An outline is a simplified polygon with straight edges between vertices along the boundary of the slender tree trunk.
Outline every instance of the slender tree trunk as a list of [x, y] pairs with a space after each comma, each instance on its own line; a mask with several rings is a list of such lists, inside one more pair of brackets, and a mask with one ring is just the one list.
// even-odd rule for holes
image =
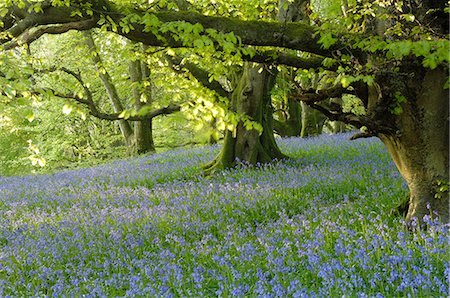
[[[346, 124], [340, 121], [331, 121], [328, 123], [330, 129], [333, 134], [342, 133], [346, 131]], [[340, 108], [343, 104], [343, 99], [339, 97], [340, 98], [331, 98], [330, 100], [330, 104], [337, 104]]]
[[301, 104], [302, 112], [302, 124], [301, 137], [304, 137], [318, 135], [322, 133], [323, 126], [325, 122], [326, 118], [323, 114], [316, 110], [310, 107], [306, 104], [302, 102]]
[[[90, 32], [86, 32], [84, 33], [86, 45], [90, 48], [91, 52], [91, 58], [97, 70], [98, 74], [110, 100], [115, 113], [123, 112], [124, 108], [119, 97], [116, 89], [111, 77], [104, 67], [102, 61], [96, 48], [94, 40]], [[131, 126], [129, 122], [125, 120], [118, 120], [120, 130], [123, 136], [128, 147], [133, 147], [133, 131]]]
[[409, 206], [406, 218], [408, 222], [414, 217], [421, 221], [425, 215], [435, 216], [432, 212], [436, 212], [443, 222], [449, 222], [449, 192], [439, 193], [438, 181], [449, 183], [449, 91], [442, 88], [447, 77], [447, 71], [440, 69], [426, 71], [423, 77], [422, 84], [417, 84], [417, 79], [409, 83], [410, 89], [415, 93], [415, 97], [410, 99], [402, 105], [403, 111], [397, 118], [398, 125], [401, 129], [396, 136], [381, 135], [380, 139], [384, 142], [399, 171], [406, 181], [410, 192]]
[[[151, 88], [149, 84], [141, 89], [138, 85], [143, 83], [144, 80], [149, 78], [150, 74], [150, 70], [146, 64], [137, 60], [129, 62], [129, 71], [132, 82], [135, 84], [133, 91], [134, 104], [137, 111], [143, 107], [151, 104]], [[135, 147], [137, 155], [155, 151], [152, 132], [152, 119], [144, 121], [136, 121], [134, 124]], [[143, 96], [147, 101], [142, 101]]]
[[[309, 22], [309, 8], [310, 0], [296, 0], [292, 1], [284, 0], [279, 0], [279, 12], [277, 18], [279, 21], [290, 22], [299, 22], [297, 21]], [[321, 113], [302, 102], [301, 104], [301, 127], [300, 136], [304, 137], [312, 135], [317, 135], [321, 133], [326, 117]]]
[[[139, 127], [140, 132], [140, 136], [144, 139], [144, 147], [146, 152], [154, 152], [155, 150], [153, 136], [153, 119], [149, 119], [148, 121], [144, 122], [137, 122], [142, 124], [140, 128]], [[148, 83], [144, 88], [143, 93], [146, 99], [146, 102], [139, 101], [140, 105], [139, 108], [146, 106], [150, 106], [153, 100], [152, 95], [152, 91], [150, 77], [151, 72], [148, 66], [145, 62], [141, 62], [142, 81]], [[135, 127], [135, 136], [137, 131], [136, 122]], [[144, 50], [146, 47], [144, 45]], [[137, 140], [137, 135], [136, 138]]]
[[218, 168], [225, 168], [234, 166], [237, 160], [244, 161], [250, 164], [264, 163], [272, 161], [275, 159], [284, 159], [286, 156], [282, 154], [277, 145], [273, 133], [273, 121], [272, 116], [273, 112], [269, 93], [273, 86], [273, 76], [266, 70], [260, 71], [263, 66], [259, 65], [253, 65], [248, 63], [245, 64], [243, 74], [239, 83], [232, 95], [231, 109], [239, 115], [244, 115], [249, 117], [254, 121], [262, 125], [263, 131], [261, 132], [255, 129], [246, 129], [242, 121], [239, 122], [234, 132], [228, 131], [226, 133], [222, 150], [213, 162], [206, 166], [206, 171], [212, 171]]
[[287, 137], [300, 136], [302, 127], [301, 118], [301, 109], [300, 102], [294, 99], [288, 94], [287, 104], [286, 109], [286, 116], [284, 121], [274, 121], [274, 129], [279, 135], [283, 137]]

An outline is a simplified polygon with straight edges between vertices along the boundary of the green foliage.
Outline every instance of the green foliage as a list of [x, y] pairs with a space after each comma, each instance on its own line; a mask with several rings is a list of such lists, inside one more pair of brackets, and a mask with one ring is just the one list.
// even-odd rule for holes
[[[114, 112], [106, 97], [98, 73], [109, 73], [125, 106], [121, 116], [125, 119], [135, 115], [143, 115], [152, 109], [159, 108], [171, 103], [181, 103], [183, 107], [183, 121], [190, 120], [186, 130], [189, 135], [194, 131], [211, 131], [216, 135], [225, 130], [234, 130], [238, 122], [242, 120], [246, 128], [260, 130], [259, 126], [249, 118], [228, 111], [228, 100], [208, 91], [182, 69], [176, 74], [169, 70], [165, 55], [181, 58], [207, 70], [209, 82], [219, 82], [228, 93], [235, 88], [243, 64], [242, 55], [254, 56], [257, 47], [243, 46], [239, 36], [231, 32], [223, 33], [203, 25], [181, 21], [164, 23], [156, 17], [155, 12], [185, 10], [194, 11], [209, 15], [236, 17], [246, 20], [274, 20], [278, 11], [278, 0], [185, 1], [158, 0], [148, 1], [114, 0], [107, 5], [103, 1], [94, 2], [62, 0], [51, 0], [50, 5], [65, 7], [76, 4], [71, 17], [90, 16], [99, 11], [95, 7], [105, 5], [104, 9], [117, 8], [127, 16], [119, 19], [113, 14], [100, 15], [98, 23], [104, 29], [96, 34], [100, 42], [98, 53], [104, 60], [98, 70], [92, 65], [78, 34], [72, 32], [56, 37], [43, 37], [31, 46], [32, 57], [26, 56], [26, 48], [1, 53], [0, 69], [5, 75], [2, 79], [2, 103], [11, 110], [1, 113], [21, 129], [33, 127], [34, 133], [39, 131], [43, 121], [53, 121], [56, 110], [76, 123], [76, 129], [87, 135], [91, 133], [81, 129], [88, 113], [86, 109], [72, 101], [55, 99], [54, 92], [83, 95], [83, 86], [73, 78], [61, 72], [44, 73], [46, 69], [63, 65], [82, 75], [101, 111]], [[310, 22], [318, 28], [317, 38], [323, 49], [332, 49], [339, 42], [340, 48], [332, 51], [330, 56], [323, 63], [324, 68], [335, 68], [337, 71], [309, 70], [299, 70], [296, 79], [297, 85], [308, 90], [322, 90], [336, 86], [347, 88], [351, 93], [353, 84], [361, 81], [373, 86], [381, 69], [398, 70], [397, 66], [406, 61], [415, 60], [430, 69], [447, 66], [449, 62], [449, 42], [446, 37], [437, 35], [427, 27], [418, 13], [408, 10], [402, 1], [367, 0], [347, 1], [348, 7], [341, 1], [317, 0], [311, 2]], [[145, 62], [152, 67], [150, 80], [153, 91], [152, 103], [138, 111], [134, 110], [134, 100], [130, 93], [132, 88], [145, 89], [144, 84], [130, 84], [126, 62], [137, 59]], [[140, 26], [158, 37], [163, 43], [169, 39], [179, 41], [182, 48], [152, 48], [145, 52], [130, 44], [123, 38], [105, 31], [128, 34]], [[3, 0], [0, 4], [0, 16], [7, 16], [11, 5], [26, 7], [29, 12], [41, 14], [44, 6], [42, 1]], [[400, 115], [406, 98], [399, 93], [392, 92], [388, 108], [393, 115]], [[355, 110], [362, 114], [362, 103], [347, 93], [344, 97], [344, 105], [348, 111]], [[41, 154], [47, 154], [46, 141], [33, 138], [33, 144], [37, 145]], [[286, 101], [286, 93], [280, 87], [272, 97], [279, 101]], [[29, 137], [18, 137], [26, 153]], [[367, 59], [359, 59], [356, 54], [367, 53]], [[135, 8], [144, 10], [144, 14], [137, 14]], [[284, 1], [285, 6], [293, 1]], [[52, 109], [47, 115], [45, 109]], [[305, 54], [293, 53], [300, 56]]]
[[439, 180], [436, 183], [437, 187], [438, 187], [437, 191], [435, 195], [435, 198], [440, 199], [442, 199], [449, 196], [450, 184], [450, 182], [449, 181]]
[[324, 49], [328, 49], [338, 41], [338, 39], [334, 37], [332, 32], [321, 32], [320, 37], [318, 42], [321, 44]]
[[[440, 66], [447, 66], [449, 62], [450, 43], [447, 38], [436, 36], [418, 21], [418, 17], [410, 13], [406, 13], [406, 5], [401, 1], [384, 1], [349, 1], [349, 7], [344, 17], [338, 8], [340, 2], [335, 0], [335, 4], [318, 4], [316, 8], [321, 10], [313, 13], [312, 18], [322, 24], [318, 32], [320, 36], [319, 42], [324, 49], [328, 49], [338, 41], [346, 40], [350, 51], [354, 49], [376, 54], [378, 58], [377, 62], [378, 66], [415, 57], [419, 59], [424, 67], [434, 69]], [[345, 57], [340, 62], [347, 63]], [[344, 51], [337, 56], [345, 55]], [[433, 13], [430, 11], [425, 14]]]
[[395, 115], [399, 115], [403, 112], [402, 103], [406, 102], [407, 100], [407, 98], [399, 92], [396, 92], [394, 95], [394, 101], [391, 105], [389, 109], [390, 112]]

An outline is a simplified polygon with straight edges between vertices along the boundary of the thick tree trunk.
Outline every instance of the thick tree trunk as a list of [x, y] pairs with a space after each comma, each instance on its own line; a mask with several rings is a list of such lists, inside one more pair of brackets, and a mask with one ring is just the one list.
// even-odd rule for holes
[[[134, 124], [135, 150], [137, 154], [142, 154], [155, 151], [152, 132], [152, 119], [142, 121], [136, 121]], [[131, 79], [133, 83], [138, 84], [142, 83], [144, 79], [150, 77], [150, 71], [146, 65], [140, 61], [136, 60], [137, 61], [131, 61], [129, 65], [129, 71]], [[134, 103], [136, 111], [147, 105], [151, 105], [151, 90], [150, 86], [146, 86], [143, 91], [139, 86], [134, 86], [133, 91]], [[146, 101], [141, 100], [142, 95], [145, 95]]]
[[415, 98], [409, 100], [402, 105], [403, 111], [398, 117], [398, 125], [401, 129], [396, 136], [381, 135], [380, 139], [384, 142], [398, 169], [408, 184], [410, 195], [409, 206], [406, 218], [409, 223], [414, 217], [422, 223], [425, 215], [435, 217], [434, 213], [438, 214], [442, 222], [449, 222], [449, 193], [439, 193], [438, 181], [449, 183], [449, 91], [442, 88], [447, 77], [447, 71], [442, 70], [428, 70], [424, 75], [421, 86], [416, 81], [410, 83], [411, 90], [415, 93]]
[[261, 72], [262, 65], [256, 65], [246, 64], [240, 81], [236, 89], [232, 95], [231, 109], [238, 115], [248, 116], [254, 121], [262, 125], [263, 131], [261, 132], [255, 129], [246, 129], [243, 122], [239, 121], [234, 132], [227, 131], [225, 137], [223, 146], [221, 151], [214, 161], [205, 167], [206, 172], [212, 171], [218, 168], [225, 168], [234, 166], [237, 160], [244, 161], [249, 164], [266, 163], [278, 159], [282, 159], [286, 157], [277, 146], [273, 133], [272, 107], [269, 93], [273, 86], [273, 76], [264, 68]]

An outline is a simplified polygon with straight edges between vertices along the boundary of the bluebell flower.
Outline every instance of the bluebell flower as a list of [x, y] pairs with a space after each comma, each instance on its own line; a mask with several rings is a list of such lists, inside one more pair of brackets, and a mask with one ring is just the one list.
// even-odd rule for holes
[[[331, 293], [338, 296], [354, 297], [361, 293], [373, 297], [386, 297], [398, 290], [405, 296], [448, 296], [449, 265], [443, 259], [449, 253], [448, 236], [449, 226], [435, 224], [430, 214], [430, 230], [405, 233], [401, 219], [392, 223], [379, 215], [392, 202], [405, 194], [405, 186], [379, 141], [348, 143], [345, 139], [348, 135], [328, 137], [280, 140], [280, 145], [286, 152], [299, 157], [273, 165], [250, 166], [242, 163], [239, 170], [228, 170], [218, 173], [212, 178], [200, 176], [201, 165], [214, 157], [219, 147], [172, 151], [91, 168], [45, 175], [0, 178], [0, 210], [6, 215], [0, 218], [0, 278], [0, 296], [25, 296], [29, 293], [43, 293], [52, 289], [62, 297], [86, 293], [96, 293], [100, 296], [199, 297], [244, 295], [264, 297], [329, 297]], [[384, 199], [377, 204], [382, 193]]]

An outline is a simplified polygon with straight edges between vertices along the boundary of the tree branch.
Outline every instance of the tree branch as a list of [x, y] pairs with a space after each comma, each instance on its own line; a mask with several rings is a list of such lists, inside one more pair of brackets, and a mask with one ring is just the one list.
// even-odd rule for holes
[[352, 113], [337, 112], [333, 112], [315, 103], [310, 103], [306, 102], [308, 106], [309, 106], [319, 111], [329, 118], [330, 120], [335, 121], [339, 121], [356, 126], [358, 128], [360, 128], [365, 125], [361, 116], [358, 116]]
[[[182, 67], [183, 68], [187, 69], [192, 76], [201, 84], [205, 87], [216, 92], [223, 97], [227, 97], [230, 95], [229, 92], [224, 89], [220, 83], [215, 80], [209, 81], [209, 73], [193, 63], [187, 61], [183, 61], [182, 57], [173, 57], [166, 55], [165, 58], [169, 62], [171, 66], [175, 71], [180, 72]], [[178, 70], [176, 66], [179, 66]]]
[[[80, 84], [83, 87], [86, 98], [84, 98], [76, 94], [68, 94], [57, 91], [50, 88], [40, 89], [40, 91], [49, 91], [53, 93], [53, 95], [62, 98], [70, 99], [74, 100], [79, 103], [84, 105], [88, 108], [91, 115], [95, 117], [100, 119], [113, 121], [118, 120], [141, 121], [149, 120], [158, 116], [171, 114], [175, 112], [180, 111], [181, 106], [177, 104], [172, 104], [168, 106], [153, 110], [145, 115], [141, 116], [132, 116], [125, 118], [120, 116], [123, 112], [111, 113], [104, 113], [98, 110], [98, 108], [93, 99], [91, 90], [87, 87], [82, 78], [80, 74], [73, 71], [69, 69], [63, 67], [61, 68], [53, 68], [45, 71], [49, 72], [58, 70], [63, 72], [75, 78]], [[32, 92], [35, 94], [42, 93], [36, 90]]]
[[112, 121], [121, 120], [138, 121], [142, 121], [149, 120], [158, 116], [171, 114], [175, 112], [180, 111], [181, 107], [180, 105], [172, 104], [168, 106], [153, 110], [147, 114], [143, 116], [131, 116], [127, 118], [121, 117], [121, 113], [106, 113], [100, 112], [94, 102], [89, 97], [86, 99], [75, 94], [68, 94], [57, 91], [50, 88], [43, 88], [41, 89], [32, 91], [32, 94], [40, 94], [44, 91], [51, 92], [54, 96], [66, 99], [76, 100], [75, 101], [86, 106], [89, 110], [90, 115], [100, 119]]
[[329, 89], [325, 89], [317, 91], [313, 90], [309, 90], [307, 91], [301, 92], [296, 95], [299, 100], [304, 102], [308, 104], [311, 104], [319, 102], [330, 99], [331, 98], [340, 97], [345, 93], [350, 93], [348, 92], [350, 91], [345, 88], [338, 86], [339, 87], [334, 87]]
[[[248, 20], [242, 20], [234, 18], [215, 16], [208, 16], [190, 11], [160, 11], [151, 13], [158, 19], [158, 26], [150, 30], [140, 23], [133, 23], [134, 30], [129, 31], [118, 28], [117, 33], [135, 41], [151, 46], [192, 47], [192, 44], [184, 44], [178, 37], [183, 31], [167, 32], [163, 33], [158, 29], [166, 23], [183, 21], [193, 24], [201, 24], [204, 29], [211, 28], [223, 33], [234, 33], [243, 45], [264, 46], [273, 46], [314, 53], [328, 57], [332, 51], [343, 47], [337, 43], [329, 49], [323, 49], [318, 42], [318, 37], [314, 27], [306, 23], [291, 23]], [[65, 29], [71, 27], [78, 30], [85, 30], [96, 27], [101, 27], [98, 21], [102, 15], [107, 16], [117, 24], [123, 21], [127, 22], [125, 14], [110, 9], [112, 6], [109, 1], [104, 1], [106, 9], [98, 5], [92, 17], [86, 14], [82, 17], [77, 16], [75, 12], [80, 8], [76, 7], [47, 7], [43, 13], [28, 13], [24, 8], [22, 18], [19, 18], [15, 25], [6, 30], [13, 38], [17, 38], [32, 28], [44, 25], [66, 25]], [[36, 36], [56, 31], [52, 26], [42, 27]], [[129, 10], [142, 17], [148, 12], [129, 8]], [[8, 43], [11, 39], [4, 39], [1, 43]], [[83, 21], [83, 26], [78, 25], [78, 29], [74, 24], [79, 24]], [[110, 31], [112, 26], [108, 26]]]
[[4, 50], [9, 50], [24, 44], [29, 44], [33, 42], [45, 34], [61, 34], [67, 32], [71, 30], [87, 30], [93, 27], [96, 23], [96, 19], [89, 19], [80, 21], [67, 23], [60, 25], [44, 25], [24, 31], [21, 35], [7, 43], [3, 46]]
[[345, 94], [354, 94], [366, 104], [368, 95], [368, 90], [367, 85], [363, 82], [358, 81], [352, 84], [353, 90], [350, 90], [339, 85], [334, 87], [313, 92], [313, 90], [309, 90], [303, 93], [297, 94], [297, 98], [305, 103], [309, 106], [319, 111], [333, 121], [340, 121], [347, 124], [350, 124], [358, 128], [365, 127], [367, 128], [366, 132], [355, 135], [352, 139], [375, 136], [382, 133], [385, 134], [391, 134], [395, 133], [397, 129], [393, 125], [383, 121], [379, 118], [369, 113], [366, 115], [358, 115], [342, 111], [342, 107], [335, 103], [329, 103], [329, 109], [317, 103], [333, 98], [340, 97]]
[[[254, 55], [244, 54], [242, 55], [242, 59], [248, 61], [259, 63], [268, 64], [283, 65], [290, 66], [302, 69], [318, 68], [321, 67], [325, 68], [322, 64], [323, 58], [316, 57], [306, 58], [302, 58], [295, 55], [275, 50], [257, 50]], [[335, 67], [326, 68], [330, 70], [335, 70]]]

